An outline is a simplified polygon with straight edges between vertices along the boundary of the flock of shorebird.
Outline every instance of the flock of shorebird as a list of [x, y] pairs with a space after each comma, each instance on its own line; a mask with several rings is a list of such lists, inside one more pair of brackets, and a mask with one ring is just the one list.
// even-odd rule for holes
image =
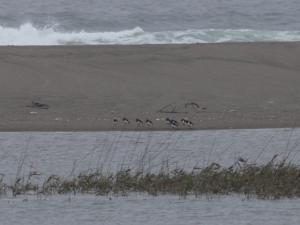
[[[168, 118], [158, 119], [160, 120], [164, 120], [167, 124], [168, 125], [175, 129], [179, 127], [180, 122], [181, 122], [182, 125], [186, 127], [191, 128], [193, 127], [193, 122], [185, 118], [183, 118], [178, 122], [177, 120], [173, 119], [171, 119], [167, 117]], [[135, 121], [137, 128], [140, 128], [144, 126], [148, 127], [152, 127], [154, 123], [149, 119], [144, 120], [137, 118], [136, 117]], [[46, 104], [33, 101], [32, 100], [31, 105], [27, 105], [26, 107], [44, 109], [49, 109], [49, 105]], [[130, 120], [128, 118], [124, 117], [120, 119], [116, 118], [113, 119], [114, 126], [115, 125], [121, 124], [126, 125], [130, 124]], [[197, 104], [195, 103], [188, 103], [191, 104]]]
[[[144, 125], [147, 127], [152, 127], [154, 123], [149, 119], [146, 119], [144, 122], [142, 119], [136, 118], [135, 121], [137, 127], [140, 128], [144, 126]], [[180, 123], [177, 120], [168, 118], [164, 118], [163, 120], [170, 126], [175, 129], [178, 128]], [[129, 119], [125, 117], [121, 118], [122, 119], [114, 118], [113, 121], [114, 125], [116, 125], [121, 124], [126, 125], [131, 123]], [[182, 124], [183, 125], [189, 128], [192, 128], [193, 126], [194, 125], [192, 121], [188, 120], [189, 119], [182, 118], [180, 121]]]

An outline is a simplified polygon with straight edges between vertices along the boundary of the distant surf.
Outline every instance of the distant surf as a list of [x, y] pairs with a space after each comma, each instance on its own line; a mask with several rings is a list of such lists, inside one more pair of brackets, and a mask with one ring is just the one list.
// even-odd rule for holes
[[0, 45], [4, 46], [11, 45], [21, 46], [32, 45], [128, 45], [151, 44], [179, 44], [202, 43], [242, 42], [265, 42], [270, 41], [275, 42], [282, 41], [286, 41], [290, 42], [295, 41], [300, 41], [300, 31], [272, 31], [260, 30], [240, 29], [236, 30], [230, 29], [193, 29], [178, 31], [170, 31], [148, 32], [139, 27], [127, 30], [112, 32], [88, 32], [84, 31], [64, 32], [57, 30], [53, 27], [37, 28], [30, 23], [26, 23], [17, 28], [0, 26]]

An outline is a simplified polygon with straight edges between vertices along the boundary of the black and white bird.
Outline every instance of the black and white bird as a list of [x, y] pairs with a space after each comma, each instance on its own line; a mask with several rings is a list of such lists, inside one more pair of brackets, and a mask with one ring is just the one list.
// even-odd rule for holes
[[172, 120], [169, 118], [165, 118], [165, 120], [169, 126], [170, 125], [172, 124]]
[[176, 120], [168, 118], [165, 119], [172, 128], [178, 128], [178, 122]]
[[153, 126], [153, 122], [151, 120], [147, 119], [146, 118], [145, 124], [150, 127]]
[[188, 120], [187, 120], [183, 118], [182, 117], [181, 121], [183, 125], [187, 125]]
[[114, 118], [113, 121], [114, 124], [118, 123], [118, 119], [116, 118]]
[[187, 120], [186, 125], [190, 128], [194, 125], [192, 121]]
[[184, 119], [181, 119], [182, 124], [189, 127], [190, 129], [193, 125], [193, 123], [189, 120], [182, 118]]
[[171, 120], [171, 127], [174, 128], [178, 128], [178, 122], [175, 120]]
[[124, 124], [129, 124], [131, 122], [126, 118], [124, 116], [122, 120]]
[[144, 126], [143, 125], [143, 121], [141, 119], [137, 118], [136, 121], [138, 127]]

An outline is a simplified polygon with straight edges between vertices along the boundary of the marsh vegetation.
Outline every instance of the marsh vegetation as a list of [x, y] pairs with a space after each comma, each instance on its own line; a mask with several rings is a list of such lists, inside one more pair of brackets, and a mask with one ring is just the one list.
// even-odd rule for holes
[[75, 195], [85, 193], [99, 195], [120, 195], [125, 196], [133, 192], [140, 193], [144, 193], [156, 196], [166, 194], [170, 194], [182, 196], [194, 195], [195, 197], [206, 195], [210, 196], [217, 195], [242, 194], [248, 198], [255, 197], [262, 199], [272, 199], [300, 197], [300, 167], [283, 160], [275, 163], [276, 155], [272, 160], [266, 164], [262, 165], [251, 164], [241, 158], [236, 163], [229, 167], [221, 167], [218, 163], [213, 163], [206, 167], [202, 168], [195, 168], [191, 171], [187, 172], [182, 169], [169, 169], [167, 165], [162, 165], [160, 171], [156, 173], [143, 172], [143, 170], [133, 171], [129, 169], [123, 170], [113, 173], [102, 172], [98, 170], [82, 172], [69, 178], [56, 175], [52, 175], [48, 177], [41, 183], [37, 183], [33, 182], [32, 177], [40, 175], [37, 173], [32, 173], [24, 177], [17, 177], [13, 184], [6, 184], [1, 178], [0, 183], [0, 194], [11, 194], [15, 196], [23, 194], [50, 195], [72, 193]]

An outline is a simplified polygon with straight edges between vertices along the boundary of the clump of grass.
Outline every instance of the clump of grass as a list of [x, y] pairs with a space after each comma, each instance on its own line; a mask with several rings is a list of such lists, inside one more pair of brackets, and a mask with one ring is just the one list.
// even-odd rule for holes
[[3, 179], [4, 175], [0, 175], [0, 196], [6, 194], [7, 190], [7, 186], [3, 181]]
[[5, 184], [4, 185], [6, 188], [6, 190], [11, 190], [12, 194], [14, 197], [21, 194], [25, 194], [29, 192], [33, 192], [33, 193], [37, 192], [38, 188], [39, 188], [37, 184], [34, 184], [29, 181], [31, 180], [26, 180], [23, 178], [17, 177], [13, 185], [9, 186]]
[[[275, 156], [270, 162], [264, 165], [260, 165], [250, 164], [244, 161], [239, 161], [232, 166], [224, 168], [218, 164], [213, 163], [205, 168], [194, 170], [189, 172], [179, 169], [169, 171], [162, 170], [158, 173], [154, 173], [132, 172], [130, 169], [111, 174], [106, 175], [98, 171], [89, 171], [68, 179], [59, 176], [53, 175], [47, 178], [43, 184], [39, 186], [30, 183], [16, 182], [14, 186], [11, 186], [13, 193], [25, 193], [29, 191], [34, 191], [45, 194], [82, 193], [90, 193], [98, 195], [106, 195], [110, 194], [121, 195], [126, 195], [132, 192], [147, 193], [151, 195], [168, 194], [174, 194], [182, 196], [193, 195], [197, 196], [206, 195], [216, 195], [243, 194], [249, 197], [257, 197], [263, 199], [276, 199], [286, 197], [290, 198], [295, 197], [300, 197], [300, 167], [284, 162], [274, 163]], [[0, 191], [3, 184], [0, 181]]]

